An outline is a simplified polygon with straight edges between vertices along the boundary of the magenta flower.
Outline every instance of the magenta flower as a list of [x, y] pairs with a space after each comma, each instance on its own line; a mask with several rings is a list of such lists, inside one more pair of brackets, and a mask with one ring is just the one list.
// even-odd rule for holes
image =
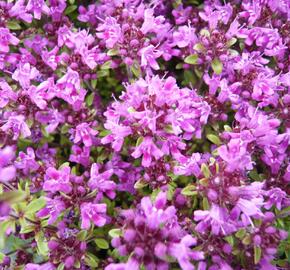
[[0, 108], [4, 108], [11, 100], [14, 101], [18, 100], [17, 99], [17, 93], [12, 90], [12, 89], [6, 81], [1, 79], [0, 82]]
[[88, 183], [89, 187], [92, 189], [97, 189], [99, 193], [105, 193], [109, 198], [114, 199], [115, 195], [116, 184], [111, 180], [110, 179], [114, 172], [113, 169], [110, 169], [101, 173], [99, 173], [99, 169], [100, 167], [97, 163], [93, 163], [91, 167], [90, 174], [90, 179]]
[[199, 232], [204, 234], [206, 233], [209, 228], [213, 234], [216, 235], [228, 235], [237, 230], [233, 222], [229, 220], [229, 216], [226, 209], [219, 206], [215, 204], [213, 204], [210, 210], [196, 210], [194, 213], [194, 220], [200, 222], [196, 225], [195, 229]]
[[8, 28], [5, 28], [1, 27], [0, 30], [0, 52], [7, 53], [9, 52], [9, 44], [16, 45], [19, 43], [19, 39], [17, 38], [12, 34], [10, 32]]
[[60, 199], [54, 198], [55, 199], [46, 198], [46, 204], [45, 208], [41, 209], [37, 214], [38, 217], [44, 217], [49, 216], [48, 223], [49, 224], [53, 224], [64, 210], [66, 209], [65, 203]]
[[224, 145], [218, 148], [219, 154], [221, 158], [227, 162], [227, 168], [229, 171], [233, 171], [237, 169], [243, 170], [244, 169], [250, 170], [253, 168], [253, 164], [251, 160], [251, 157], [248, 152], [245, 144], [239, 139], [233, 139], [227, 144], [229, 145]]
[[42, 61], [43, 59], [44, 63], [48, 65], [52, 70], [56, 70], [59, 60], [60, 62], [60, 58], [57, 54], [60, 48], [56, 47], [49, 51], [47, 49], [43, 49], [41, 53]]
[[90, 147], [87, 147], [85, 146], [82, 148], [76, 145], [73, 145], [72, 148], [72, 152], [69, 158], [69, 161], [74, 162], [81, 164], [86, 167], [90, 164]]
[[29, 87], [30, 85], [30, 81], [34, 79], [39, 75], [39, 71], [34, 67], [31, 67], [29, 63], [20, 63], [15, 71], [12, 76], [12, 78], [20, 83], [21, 87], [22, 87], [25, 89]]
[[36, 161], [35, 158], [35, 154], [33, 149], [29, 147], [28, 146], [26, 153], [27, 151], [27, 154], [21, 151], [18, 156], [17, 160], [15, 163], [16, 168], [20, 169], [26, 174], [28, 174], [30, 172], [36, 171], [40, 166]]
[[112, 122], [108, 122], [106, 123], [105, 124], [105, 128], [112, 131], [112, 133], [104, 137], [101, 141], [103, 144], [112, 143], [112, 148], [117, 152], [121, 150], [124, 141], [125, 140], [123, 139], [133, 133], [130, 127], [122, 126], [117, 124], [117, 123]]
[[13, 133], [13, 140], [16, 140], [19, 136], [23, 136], [21, 137], [24, 138], [31, 136], [31, 132], [28, 126], [25, 121], [25, 117], [22, 115], [17, 115], [15, 116], [10, 116], [5, 124], [1, 126], [1, 130], [4, 131], [6, 131], [11, 130]]
[[139, 157], [143, 156], [142, 161], [142, 166], [147, 167], [149, 167], [152, 161], [152, 157], [154, 157], [156, 161], [157, 160], [159, 159], [165, 154], [156, 146], [151, 137], [148, 136], [144, 138], [140, 145], [136, 147], [134, 151], [131, 155], [135, 158], [139, 158]]
[[40, 123], [47, 124], [47, 125], [45, 128], [46, 132], [51, 133], [55, 131], [56, 129], [60, 124], [65, 122], [65, 117], [56, 109], [50, 109], [46, 111], [41, 111], [36, 113], [36, 118]]
[[139, 269], [142, 263], [146, 269], [169, 269], [168, 255], [177, 260], [182, 269], [193, 270], [194, 268], [190, 261], [203, 259], [203, 252], [194, 251], [189, 247], [196, 245], [196, 240], [191, 236], [186, 234], [178, 224], [176, 214], [176, 209], [172, 206], [167, 206], [166, 193], [160, 192], [157, 196], [154, 204], [149, 197], [144, 197], [141, 201], [141, 203], [136, 210], [131, 209], [123, 211], [124, 223], [122, 236], [113, 238], [112, 244], [119, 252], [121, 256], [131, 255], [126, 263], [114, 264], [110, 265], [105, 269], [123, 269], [127, 270], [132, 269]]
[[106, 204], [105, 204], [84, 203], [83, 203], [80, 208], [81, 214], [81, 228], [87, 230], [90, 228], [91, 222], [92, 221], [96, 226], [101, 227], [105, 225], [107, 220], [105, 215], [107, 207]]
[[26, 10], [31, 12], [32, 11], [34, 15], [34, 19], [35, 18], [39, 20], [41, 19], [41, 14], [44, 13], [48, 15], [50, 12], [50, 11], [44, 0], [29, 0], [26, 7]]
[[37, 86], [32, 85], [28, 88], [27, 93], [31, 100], [33, 102], [41, 109], [45, 109], [47, 106], [47, 102], [54, 97], [54, 93], [49, 91], [51, 89], [52, 83], [52, 82], [48, 80], [41, 83], [36, 87]]
[[14, 179], [16, 175], [16, 169], [12, 162], [15, 156], [15, 150], [14, 148], [10, 146], [7, 146], [1, 149], [0, 147], [0, 182], [4, 182], [9, 181]]
[[55, 168], [51, 167], [46, 170], [46, 172], [43, 187], [44, 190], [53, 193], [59, 192], [70, 193], [72, 189], [72, 187], [70, 181], [70, 167], [66, 166], [65, 166], [60, 169], [61, 170], [56, 170]]
[[75, 143], [81, 143], [81, 142], [87, 147], [89, 147], [93, 145], [93, 140], [94, 136], [98, 134], [98, 131], [91, 128], [88, 123], [82, 123], [78, 125], [77, 125], [75, 130], [71, 131], [74, 133], [73, 138], [74, 138], [73, 141]]
[[155, 70], [159, 70], [159, 66], [156, 60], [156, 58], [160, 57], [162, 54], [162, 52], [156, 49], [153, 45], [150, 45], [146, 47], [141, 49], [140, 51], [141, 61], [141, 66], [144, 67], [150, 67]]
[[27, 11], [25, 7], [25, 0], [17, 0], [14, 5], [13, 5], [9, 11], [9, 14], [11, 17], [15, 17], [24, 21], [31, 24], [33, 17], [31, 14], [27, 13]]
[[107, 48], [111, 49], [112, 48], [119, 42], [122, 42], [123, 38], [123, 36], [120, 25], [117, 22], [115, 18], [111, 17], [106, 17], [102, 25], [101, 23], [97, 29], [98, 33], [95, 35], [99, 38], [105, 41], [106, 43]]

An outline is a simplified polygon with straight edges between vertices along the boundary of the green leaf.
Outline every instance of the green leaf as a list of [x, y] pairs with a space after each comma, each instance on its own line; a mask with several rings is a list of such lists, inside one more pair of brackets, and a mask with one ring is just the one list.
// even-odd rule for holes
[[9, 204], [17, 203], [25, 200], [27, 196], [27, 193], [23, 191], [19, 190], [14, 190], [16, 191], [8, 191], [1, 194], [0, 195], [0, 202], [3, 201], [8, 203]]
[[87, 231], [83, 230], [79, 232], [76, 236], [76, 238], [80, 241], [84, 241], [85, 240], [87, 235]]
[[196, 79], [196, 78], [193, 72], [189, 70], [185, 70], [184, 73], [184, 80], [183, 84], [188, 85], [188, 84], [195, 85], [197, 80]]
[[135, 77], [139, 78], [141, 74], [141, 71], [140, 66], [136, 63], [131, 66], [131, 70]]
[[97, 85], [97, 79], [93, 79], [92, 81], [91, 79], [91, 85], [93, 89], [95, 89]]
[[111, 132], [110, 130], [103, 130], [98, 134], [100, 137], [104, 137], [112, 133]]
[[203, 44], [202, 43], [198, 43], [194, 45], [193, 48], [195, 50], [199, 52], [201, 52], [205, 50], [205, 48]]
[[225, 239], [233, 248], [234, 245], [234, 239], [232, 235], [228, 236], [226, 236]]
[[2, 263], [5, 257], [5, 254], [1, 252], [0, 253], [0, 263]]
[[81, 268], [81, 262], [78, 260], [76, 260], [74, 264], [74, 268], [78, 269]]
[[228, 125], [224, 125], [224, 130], [228, 132], [232, 132], [232, 128]]
[[136, 142], [136, 147], [137, 147], [142, 143], [144, 138], [142, 136], [138, 138]]
[[68, 133], [68, 132], [71, 127], [71, 126], [66, 123], [63, 125], [62, 124], [61, 130], [61, 134], [65, 134]]
[[66, 167], [69, 167], [70, 165], [70, 163], [69, 162], [65, 162], [60, 165], [59, 170], [61, 170]]
[[65, 265], [63, 264], [65, 263], [62, 263], [58, 265], [57, 270], [64, 270]]
[[211, 173], [208, 167], [205, 163], [202, 163], [201, 168], [201, 170], [203, 174], [206, 178], [209, 178], [211, 175]]
[[193, 64], [197, 64], [198, 59], [198, 55], [197, 54], [194, 54], [187, 56], [184, 60], [185, 63], [195, 65]]
[[85, 256], [85, 261], [86, 265], [87, 265], [94, 268], [98, 266], [99, 259], [94, 255], [91, 253], [87, 252]]
[[106, 62], [100, 67], [101, 69], [102, 70], [107, 70], [111, 68], [111, 63], [112, 63], [110, 60]]
[[207, 36], [205, 37], [210, 37], [210, 33], [209, 30], [208, 30], [204, 28], [205, 29], [203, 29], [200, 31], [200, 35]]
[[209, 203], [206, 197], [204, 197], [202, 201], [203, 210], [208, 210], [209, 208]]
[[223, 65], [221, 61], [217, 58], [216, 58], [212, 61], [211, 66], [212, 68], [216, 74], [221, 74], [223, 69]]
[[109, 74], [109, 70], [107, 69], [105, 70], [101, 70], [97, 71], [97, 74], [99, 78], [108, 76]]
[[256, 169], [253, 170], [248, 173], [249, 177], [255, 181], [261, 181], [260, 175], [258, 173]]
[[226, 42], [228, 43], [226, 43], [228, 47], [230, 47], [236, 43], [237, 41], [237, 39], [236, 38], [232, 38], [228, 41]]
[[241, 239], [245, 236], [246, 232], [246, 230], [245, 229], [241, 229], [235, 233], [235, 236], [240, 239]]
[[93, 103], [95, 94], [93, 92], [91, 93], [87, 96], [86, 101], [87, 106], [91, 106]]
[[217, 136], [213, 134], [210, 134], [206, 135], [207, 139], [216, 145], [220, 145], [221, 143], [221, 142], [218, 136]]
[[183, 63], [179, 63], [175, 66], [175, 70], [176, 68], [178, 70], [183, 68]]
[[249, 245], [251, 242], [251, 236], [248, 234], [243, 238], [242, 243], [245, 245]]
[[95, 239], [94, 241], [99, 248], [102, 249], [108, 249], [109, 247], [109, 246], [108, 242], [104, 239], [98, 238], [100, 239]]
[[257, 264], [258, 264], [261, 258], [262, 250], [261, 252], [261, 247], [257, 246], [254, 246], [254, 263]]
[[147, 183], [149, 182], [146, 182], [142, 179], [138, 180], [134, 185], [134, 188], [137, 189], [141, 189], [149, 184]]
[[23, 234], [29, 233], [35, 230], [35, 226], [33, 225], [27, 225], [23, 227], [21, 227], [20, 233]]
[[116, 49], [110, 49], [107, 53], [108, 56], [113, 56], [118, 55], [118, 50]]
[[43, 232], [41, 231], [35, 234], [35, 238], [37, 245], [37, 250], [39, 254], [39, 255], [46, 256], [47, 256], [49, 249], [48, 250], [48, 245]]
[[43, 208], [44, 208], [45, 204], [46, 206], [46, 201], [44, 197], [41, 197], [39, 198], [35, 200], [34, 200], [28, 204], [25, 210], [25, 213], [35, 213], [39, 210]]
[[201, 184], [201, 185], [206, 187], [207, 185], [208, 187], [209, 182], [208, 178], [203, 178], [199, 180], [199, 184]]
[[196, 186], [191, 184], [189, 184], [189, 185], [182, 189], [181, 194], [185, 196], [193, 196], [198, 194], [197, 189], [196, 191]]
[[21, 28], [20, 24], [18, 22], [14, 21], [8, 21], [6, 24], [7, 27], [11, 30], [20, 30]]
[[113, 238], [122, 236], [122, 230], [120, 229], [112, 229], [108, 232], [109, 236], [111, 236]]
[[77, 5], [70, 5], [70, 6], [66, 8], [65, 13], [65, 15], [68, 15], [75, 11], [78, 7]]

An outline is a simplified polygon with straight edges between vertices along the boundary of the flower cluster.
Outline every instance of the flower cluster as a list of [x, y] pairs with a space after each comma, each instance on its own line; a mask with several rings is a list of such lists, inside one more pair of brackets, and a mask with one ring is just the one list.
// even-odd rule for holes
[[24, 0], [0, 1], [0, 269], [49, 270], [94, 269], [117, 270], [151, 270], [155, 269], [212, 270], [262, 270], [289, 269], [289, 193], [290, 171], [289, 159], [290, 129], [289, 113], [290, 97], [290, 2], [286, 0], [213, 0], [151, 0], [76, 1], [72, 0]]

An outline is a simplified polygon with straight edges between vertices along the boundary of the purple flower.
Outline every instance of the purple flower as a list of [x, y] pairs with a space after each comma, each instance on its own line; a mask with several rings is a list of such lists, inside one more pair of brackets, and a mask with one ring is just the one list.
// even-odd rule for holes
[[251, 157], [248, 152], [245, 144], [239, 139], [231, 139], [227, 146], [225, 145], [222, 146], [218, 148], [218, 151], [221, 158], [227, 162], [227, 170], [231, 172], [235, 170], [251, 170], [253, 167], [253, 162], [251, 161]]
[[173, 34], [173, 40], [176, 45], [180, 48], [188, 47], [188, 46], [192, 45], [196, 42], [197, 38], [195, 34], [195, 33], [194, 29], [189, 26], [180, 26], [177, 31], [176, 30]]
[[60, 58], [57, 54], [60, 48], [56, 47], [49, 51], [47, 49], [43, 49], [41, 53], [42, 60], [43, 60], [45, 64], [49, 66], [52, 70], [56, 70], [59, 60], [60, 62]]
[[52, 83], [50, 80], [46, 80], [38, 85], [37, 87], [33, 85], [30, 86], [27, 91], [27, 95], [30, 97], [31, 101], [35, 103], [40, 109], [45, 109], [47, 105], [47, 101], [53, 98], [54, 97], [54, 93], [49, 91], [52, 85]]
[[44, 0], [29, 0], [26, 7], [26, 10], [31, 12], [32, 10], [34, 14], [34, 18], [38, 19], [39, 21], [41, 18], [41, 14], [44, 13], [48, 15], [50, 12], [50, 11]]
[[112, 147], [115, 151], [119, 152], [121, 149], [124, 141], [125, 140], [123, 139], [133, 133], [130, 127], [122, 126], [118, 124], [111, 121], [106, 123], [105, 124], [105, 128], [112, 131], [112, 133], [104, 137], [101, 141], [103, 144], [112, 143]]
[[111, 17], [106, 17], [106, 18], [103, 23], [97, 29], [98, 33], [95, 35], [99, 38], [105, 41], [106, 43], [106, 47], [110, 49], [112, 48], [119, 42], [121, 43], [123, 39], [123, 33], [122, 33], [120, 25], [117, 22], [115, 18]]
[[76, 145], [73, 145], [72, 148], [72, 153], [69, 158], [69, 161], [75, 162], [80, 164], [86, 167], [90, 164], [90, 148], [85, 146], [82, 148]]
[[31, 132], [28, 126], [25, 121], [25, 117], [22, 115], [18, 115], [14, 116], [10, 116], [7, 121], [1, 128], [1, 130], [5, 132], [6, 131], [11, 130], [13, 133], [13, 140], [16, 140], [21, 134], [22, 138], [25, 138], [31, 136]]
[[18, 158], [16, 162], [15, 161], [16, 168], [21, 169], [25, 174], [29, 174], [27, 173], [35, 171], [41, 166], [35, 161], [35, 157], [34, 150], [30, 147], [28, 147], [26, 151], [27, 151], [27, 154], [21, 151], [18, 156]]
[[45, 263], [40, 265], [40, 264], [29, 263], [25, 265], [25, 270], [54, 270], [56, 269], [54, 265], [50, 263]]
[[114, 172], [112, 168], [102, 173], [99, 173], [99, 169], [100, 167], [97, 163], [93, 163], [91, 167], [90, 174], [90, 179], [88, 183], [89, 187], [92, 189], [96, 189], [101, 193], [105, 193], [109, 198], [114, 199], [115, 195], [116, 184], [112, 181], [110, 179]]
[[81, 228], [87, 230], [90, 228], [91, 221], [93, 221], [93, 222], [96, 226], [101, 227], [105, 225], [107, 220], [105, 215], [107, 207], [106, 204], [105, 204], [84, 203], [83, 203], [80, 208], [81, 212]]
[[190, 270], [195, 269], [190, 260], [203, 260], [203, 253], [198, 251], [192, 251], [189, 247], [196, 245], [196, 240], [191, 236], [186, 234], [179, 225], [177, 221], [176, 210], [173, 206], [166, 206], [167, 202], [165, 192], [160, 192], [157, 196], [154, 204], [149, 197], [144, 197], [141, 201], [141, 203], [136, 210], [131, 209], [123, 211], [124, 223], [122, 236], [113, 238], [112, 244], [119, 252], [121, 256], [131, 255], [126, 264], [121, 263], [108, 266], [105, 270], [112, 269], [139, 269], [142, 263], [146, 269], [169, 269], [168, 256], [177, 260], [182, 269]]
[[4, 108], [10, 101], [10, 100], [15, 101], [17, 100], [17, 93], [12, 90], [12, 89], [6, 81], [1, 79], [0, 82], [0, 108]]
[[18, 45], [19, 41], [18, 37], [17, 39], [13, 34], [11, 34], [8, 28], [5, 28], [1, 27], [0, 30], [0, 52], [7, 53], [9, 52], [9, 44], [16, 45]]
[[163, 153], [154, 143], [152, 138], [148, 136], [144, 138], [140, 145], [136, 147], [134, 151], [131, 155], [135, 158], [139, 158], [139, 157], [143, 156], [142, 161], [142, 166], [147, 167], [149, 167], [152, 161], [152, 157], [153, 157], [157, 160], [161, 158], [164, 154]]
[[61, 170], [56, 170], [55, 168], [51, 167], [46, 170], [46, 172], [44, 180], [43, 189], [46, 191], [54, 193], [59, 192], [70, 193], [72, 189], [72, 187], [70, 181], [70, 167], [66, 166], [65, 166], [60, 169]]
[[82, 142], [86, 147], [91, 147], [93, 144], [93, 140], [94, 136], [98, 134], [98, 131], [91, 128], [88, 123], [82, 123], [78, 125], [77, 125], [75, 130], [73, 131], [74, 135], [73, 134], [74, 139], [73, 141], [74, 143], [78, 143]]
[[20, 83], [21, 87], [22, 87], [25, 89], [29, 87], [30, 85], [30, 81], [34, 79], [39, 75], [39, 72], [35, 67], [31, 67], [29, 63], [20, 63], [15, 71], [12, 76], [12, 78]]
[[60, 199], [55, 198], [51, 199], [50, 198], [46, 198], [46, 204], [45, 208], [41, 209], [37, 214], [38, 217], [45, 217], [49, 215], [48, 224], [53, 224], [64, 210], [66, 209], [65, 203]]
[[65, 122], [65, 118], [62, 113], [61, 113], [56, 109], [50, 109], [47, 111], [43, 111], [37, 112], [35, 116], [38, 122], [45, 124], [49, 124], [45, 127], [46, 132], [51, 133], [55, 131], [55, 130], [60, 124]]
[[200, 222], [195, 226], [196, 231], [200, 232], [205, 234], [208, 229], [211, 228], [211, 232], [215, 235], [228, 235], [236, 231], [237, 229], [232, 221], [229, 220], [229, 216], [226, 209], [219, 206], [213, 203], [210, 210], [196, 210], [194, 213], [194, 220]]
[[72, 105], [74, 110], [78, 111], [81, 107], [84, 100], [85, 99], [86, 91], [85, 89], [81, 88], [80, 82], [80, 78], [78, 72], [75, 71], [70, 68], [69, 67], [66, 73], [63, 77], [58, 80], [54, 91], [57, 97], [61, 98], [71, 105]]
[[232, 209], [231, 214], [231, 219], [235, 219], [241, 215], [242, 221], [244, 226], [251, 224], [254, 228], [254, 225], [251, 219], [251, 217], [258, 218], [260, 218], [264, 216], [261, 210], [261, 208], [263, 205], [263, 199], [261, 198], [255, 198], [250, 200], [248, 199], [239, 198], [238, 202], [237, 200], [236, 206]]
[[31, 14], [27, 13], [27, 11], [24, 4], [25, 2], [25, 0], [18, 0], [11, 8], [9, 11], [9, 15], [12, 17], [15, 17], [24, 21], [31, 24], [33, 17]]
[[278, 210], [281, 210], [284, 205], [284, 201], [287, 201], [287, 196], [285, 192], [279, 188], [273, 188], [273, 189], [266, 191], [265, 190], [265, 194], [268, 198], [265, 203], [264, 208], [269, 210], [274, 204]]
[[0, 149], [0, 182], [4, 182], [9, 181], [14, 179], [16, 175], [16, 171], [15, 166], [11, 164], [15, 156], [15, 151], [14, 147], [8, 146], [3, 147], [5, 148]]
[[159, 70], [159, 66], [156, 60], [156, 58], [160, 57], [162, 54], [162, 52], [156, 49], [153, 45], [150, 45], [146, 47], [141, 49], [140, 51], [141, 59], [141, 66], [144, 67], [150, 67], [155, 70]]

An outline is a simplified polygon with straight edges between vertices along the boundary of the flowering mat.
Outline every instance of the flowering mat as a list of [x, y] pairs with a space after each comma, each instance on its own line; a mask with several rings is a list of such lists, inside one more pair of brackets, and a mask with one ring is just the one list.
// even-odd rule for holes
[[289, 107], [290, 101], [290, 0], [232, 0], [228, 1], [172, 0], [101, 0], [97, 1], [53, 0], [0, 0], [0, 270], [90, 270], [275, 270], [290, 269], [289, 215], [290, 211], [290, 172], [289, 157], [290, 127]]

